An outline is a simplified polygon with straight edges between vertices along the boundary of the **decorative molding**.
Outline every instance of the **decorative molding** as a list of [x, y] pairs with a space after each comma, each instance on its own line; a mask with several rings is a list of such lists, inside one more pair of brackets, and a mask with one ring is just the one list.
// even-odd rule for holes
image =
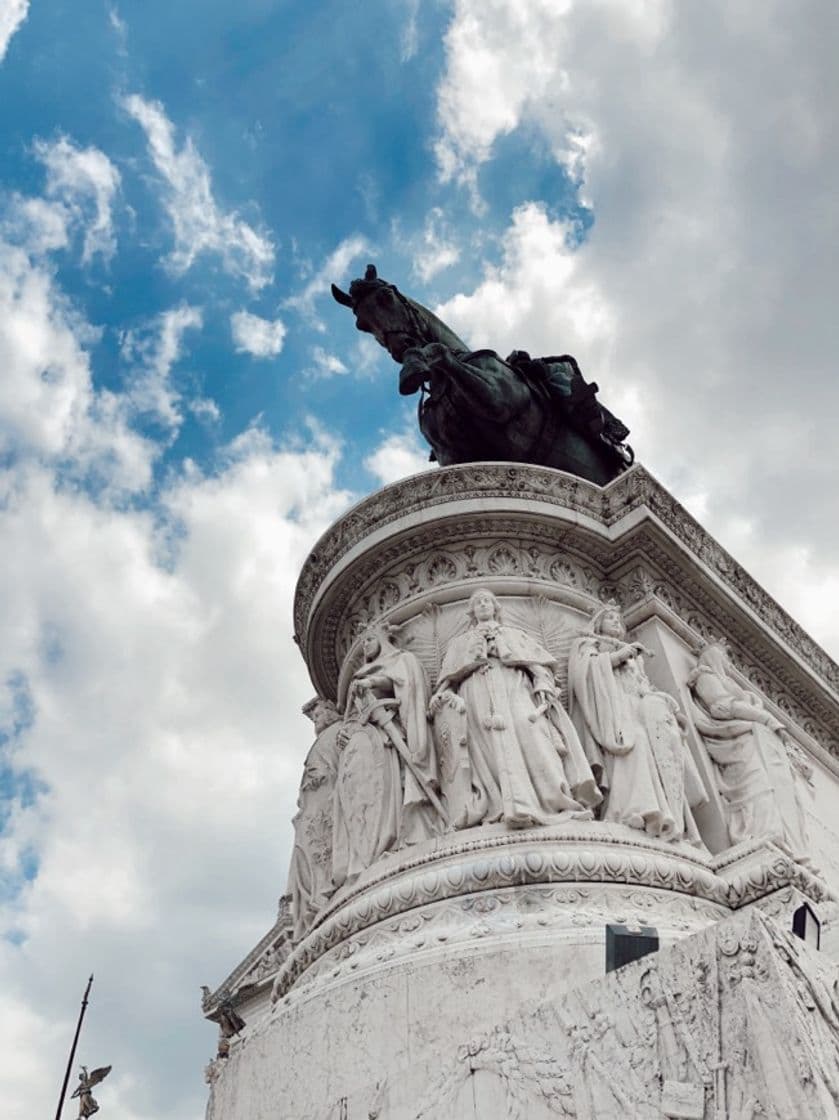
[[[741, 869], [733, 863], [726, 878], [717, 873], [714, 860], [683, 844], [668, 844], [638, 836], [620, 826], [588, 822], [467, 839], [449, 844], [418, 845], [423, 851], [400, 862], [394, 859], [379, 861], [353, 890], [339, 893], [318, 917], [316, 925], [283, 963], [274, 982], [273, 999], [282, 998], [319, 959], [344, 941], [386, 920], [397, 919], [416, 908], [488, 892], [538, 884], [601, 883], [669, 891], [721, 907], [724, 913], [791, 884], [816, 901], [830, 897], [824, 885], [770, 844], [763, 845], [764, 859], [756, 859]], [[491, 830], [477, 829], [471, 833], [485, 833]], [[762, 850], [758, 844], [749, 853]]]
[[[675, 892], [644, 886], [623, 887], [596, 881], [557, 887], [542, 883], [483, 891], [413, 908], [389, 921], [382, 921], [340, 941], [307, 967], [303, 981], [307, 994], [313, 981], [331, 982], [347, 975], [359, 976], [369, 970], [429, 951], [445, 952], [452, 947], [508, 937], [519, 938], [573, 931], [579, 936], [587, 929], [601, 933], [609, 921], [638, 926], [653, 924], [684, 936], [726, 917], [730, 910], [721, 904]], [[299, 982], [290, 992], [300, 991]]]
[[277, 921], [256, 945], [211, 994], [202, 1000], [202, 1011], [207, 1019], [214, 1020], [223, 999], [232, 998], [234, 1006], [245, 991], [249, 994], [258, 986], [265, 986], [281, 967], [292, 951], [291, 931], [292, 920], [287, 897], [283, 896], [279, 901]]
[[341, 664], [354, 651], [353, 640], [358, 628], [379, 619], [403, 625], [430, 605], [467, 597], [477, 583], [485, 583], [504, 596], [540, 593], [573, 610], [584, 611], [614, 595], [631, 614], [660, 605], [690, 644], [723, 634], [730, 640], [736, 666], [786, 717], [833, 757], [839, 758], [839, 668], [645, 470], [638, 465], [604, 488], [547, 468], [505, 464], [472, 464], [433, 471], [390, 486], [361, 503], [323, 536], [301, 572], [295, 603], [295, 628], [316, 685], [324, 695], [336, 696]]
[[414, 513], [425, 513], [442, 504], [462, 500], [513, 499], [546, 503], [589, 518], [608, 529], [644, 506], [740, 600], [750, 607], [765, 626], [778, 635], [834, 692], [839, 692], [839, 666], [756, 582], [639, 463], [603, 488], [559, 471], [530, 465], [485, 463], [441, 468], [392, 484], [356, 505], [321, 537], [307, 559], [298, 582], [294, 610], [295, 632], [302, 641], [316, 592], [329, 571], [370, 534]]

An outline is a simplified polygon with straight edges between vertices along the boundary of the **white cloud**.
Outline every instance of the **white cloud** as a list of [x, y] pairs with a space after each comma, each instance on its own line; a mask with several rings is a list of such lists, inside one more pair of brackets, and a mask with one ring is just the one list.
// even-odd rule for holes
[[109, 5], [107, 9], [108, 18], [110, 26], [116, 38], [118, 51], [123, 56], [127, 54], [128, 29], [127, 23], [121, 16], [116, 5]]
[[[98, 252], [106, 261], [111, 258], [116, 248], [112, 214], [112, 203], [120, 184], [119, 172], [104, 153], [95, 147], [79, 148], [65, 135], [52, 142], [37, 140], [34, 145], [34, 151], [47, 170], [46, 195], [62, 204], [75, 221], [84, 227], [83, 262], [88, 264]], [[92, 214], [85, 213], [92, 206]]]
[[342, 360], [335, 355], [328, 352], [320, 346], [315, 346], [311, 352], [312, 365], [306, 371], [309, 376], [315, 379], [322, 379], [349, 373], [348, 368]]
[[[601, 384], [601, 399], [628, 422], [638, 456], [677, 494], [708, 494], [706, 524], [824, 643], [839, 642], [835, 613], [814, 604], [809, 588], [829, 590], [839, 541], [839, 492], [826, 472], [839, 406], [835, 368], [835, 294], [839, 281], [832, 247], [839, 239], [835, 186], [839, 173], [834, 107], [835, 63], [830, 45], [839, 37], [839, 9], [821, 0], [808, 0], [794, 10], [781, 3], [735, 9], [719, 0], [698, 7], [655, 0], [516, 4], [511, 0], [458, 0], [446, 38], [447, 68], [438, 92], [441, 171], [475, 188], [481, 176], [505, 174], [493, 164], [498, 139], [518, 128], [540, 131], [593, 208], [594, 224], [582, 246], [537, 200], [517, 206], [502, 239], [501, 261], [486, 265], [479, 285], [448, 301], [439, 312], [476, 347], [524, 348], [535, 354], [574, 352], [587, 376]], [[746, 539], [736, 534], [744, 515], [753, 527]], [[800, 75], [794, 86], [775, 80], [780, 72]]]
[[87, 347], [97, 340], [98, 333], [86, 322], [56, 286], [51, 272], [41, 263], [34, 262], [22, 247], [0, 241], [0, 390], [0, 455], [52, 463], [83, 474], [92, 472], [116, 490], [141, 490], [149, 484], [155, 451], [147, 441], [128, 427], [120, 400], [112, 393], [94, 390]]
[[217, 402], [210, 398], [199, 397], [191, 399], [188, 403], [188, 408], [198, 419], [206, 421], [210, 423], [216, 423], [221, 420], [222, 414]]
[[11, 243], [24, 246], [27, 252], [33, 256], [40, 256], [69, 247], [72, 216], [67, 207], [61, 203], [38, 197], [26, 197], [14, 192], [8, 200], [2, 220], [3, 235]]
[[370, 455], [365, 458], [364, 465], [382, 486], [432, 468], [433, 464], [429, 462], [429, 451], [427, 447], [423, 447], [415, 430], [412, 428], [404, 432], [388, 435]]
[[419, 40], [418, 21], [421, 0], [405, 0], [404, 6], [405, 10], [405, 19], [401, 35], [400, 52], [401, 62], [409, 62], [417, 53]]
[[363, 236], [356, 234], [344, 239], [327, 258], [321, 267], [309, 280], [299, 293], [285, 300], [285, 306], [293, 308], [310, 320], [317, 329], [324, 330], [324, 325], [317, 317], [315, 311], [316, 300], [330, 292], [332, 282], [340, 286], [346, 282], [347, 273], [351, 264], [363, 254], [369, 254], [374, 251], [372, 246]]
[[237, 352], [245, 352], [260, 358], [274, 357], [281, 352], [287, 329], [280, 319], [268, 320], [246, 311], [241, 310], [232, 314], [230, 319], [232, 335]]
[[[237, 957], [265, 931], [285, 878], [295, 792], [311, 729], [298, 710], [312, 688], [290, 635], [291, 600], [298, 569], [313, 540], [349, 501], [334, 485], [335, 447], [322, 438], [305, 452], [286, 452], [255, 428], [230, 447], [213, 474], [189, 466], [165, 485], [158, 506], [146, 512], [101, 504], [81, 488], [61, 488], [45, 465], [17, 471], [0, 504], [0, 605], [5, 619], [0, 641], [0, 679], [25, 682], [33, 721], [14, 738], [13, 765], [29, 769], [49, 786], [34, 805], [18, 801], [0, 839], [0, 866], [15, 868], [26, 848], [38, 858], [38, 873], [3, 914], [20, 945], [0, 938], [0, 1022], [7, 1025], [0, 1070], [10, 1120], [46, 1113], [54, 1098], [84, 980], [92, 968], [97, 973], [80, 1058], [113, 1063], [114, 1073], [99, 1097], [102, 1108], [135, 1120], [181, 1120], [199, 1113], [206, 1093], [199, 1073], [214, 1044], [214, 1031], [201, 1026], [197, 985], [219, 980]], [[163, 1055], [158, 1045], [161, 1021], [172, 1040]]]
[[[407, 242], [406, 246], [412, 257], [412, 271], [425, 284], [439, 273], [451, 267], [459, 261], [461, 253], [453, 232], [447, 222], [442, 208], [434, 207], [427, 214], [423, 230], [415, 237]], [[397, 225], [394, 230], [394, 238], [399, 242], [406, 242]]]
[[179, 427], [182, 417], [180, 406], [181, 396], [171, 382], [172, 370], [183, 355], [183, 338], [186, 331], [202, 328], [203, 316], [200, 309], [186, 305], [181, 305], [159, 314], [145, 330], [128, 332], [122, 342], [122, 357], [134, 365], [126, 397], [133, 411], [153, 417], [165, 426], [175, 430]]
[[[151, 490], [152, 469], [167, 437], [154, 442], [133, 432], [129, 421], [143, 407], [176, 424], [182, 406], [213, 419], [218, 406], [199, 397], [182, 403], [169, 379], [186, 331], [200, 326], [200, 312], [185, 305], [171, 309], [124, 344], [141, 371], [122, 394], [95, 389], [89, 355], [99, 336], [62, 292], [44, 259], [32, 255], [47, 239], [48, 221], [32, 202], [37, 237], [13, 245], [0, 240], [0, 539], [0, 612], [0, 726], [4, 762], [21, 782], [18, 795], [5, 778], [0, 853], [4, 898], [0, 945], [0, 1079], [10, 1120], [50, 1111], [85, 979], [92, 968], [97, 974], [79, 1059], [114, 1063], [114, 1071], [98, 1095], [102, 1108], [130, 1120], [183, 1120], [200, 1112], [206, 1095], [199, 1070], [213, 1048], [214, 1031], [199, 1024], [198, 984], [222, 977], [238, 954], [264, 932], [285, 877], [295, 790], [311, 727], [298, 712], [311, 687], [290, 633], [293, 584], [308, 547], [350, 500], [333, 482], [338, 446], [316, 431], [299, 450], [279, 447], [259, 428], [250, 428], [224, 450], [212, 471], [186, 461]], [[161, 1063], [160, 1022], [168, 1023], [173, 1040]], [[154, 498], [135, 505], [129, 498], [144, 487]], [[264, 845], [264, 857], [248, 872], [242, 869]]]
[[167, 261], [175, 274], [186, 272], [202, 253], [218, 253], [227, 272], [245, 280], [252, 290], [257, 291], [271, 282], [275, 255], [272, 241], [265, 231], [256, 230], [236, 213], [222, 210], [214, 198], [209, 169], [189, 136], [179, 150], [176, 145], [174, 127], [160, 102], [146, 100], [135, 94], [122, 99], [122, 106], [145, 130], [151, 158], [164, 183], [163, 200], [174, 231], [175, 246]]
[[10, 40], [26, 18], [29, 8], [29, 0], [0, 0], [0, 63], [5, 56]]

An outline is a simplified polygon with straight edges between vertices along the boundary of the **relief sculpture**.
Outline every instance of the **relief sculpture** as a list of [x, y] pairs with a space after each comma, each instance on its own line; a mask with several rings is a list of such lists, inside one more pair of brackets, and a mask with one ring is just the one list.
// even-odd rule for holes
[[[685, 720], [674, 697], [653, 687], [644, 668], [645, 647], [628, 640], [620, 609], [613, 602], [601, 607], [578, 637], [542, 596], [509, 601], [503, 611], [493, 591], [479, 586], [465, 608], [434, 605], [403, 626], [398, 647], [393, 626], [378, 623], [363, 633], [361, 663], [351, 675], [343, 718], [332, 703], [318, 699], [306, 707], [319, 734], [306, 762], [295, 821], [295, 844], [287, 888], [293, 899], [294, 943], [299, 942], [336, 889], [349, 884], [384, 855], [450, 831], [501, 823], [515, 830], [549, 824], [567, 816], [618, 823], [666, 841], [702, 842], [692, 813], [709, 798], [684, 737]], [[722, 644], [707, 646], [689, 680], [693, 722], [714, 763], [732, 842], [769, 836], [798, 859], [806, 856], [804, 815], [783, 729], [755, 695], [733, 681]], [[566, 659], [570, 716], [562, 705], [560, 683], [566, 679]], [[429, 699], [428, 676], [436, 682]]]
[[430, 837], [444, 828], [437, 795], [437, 766], [427, 714], [427, 688], [423, 668], [415, 654], [397, 648], [387, 627], [369, 629], [362, 640], [364, 662], [353, 675], [348, 694], [344, 721], [338, 735], [340, 754], [335, 790], [332, 876], [335, 887], [351, 882], [384, 853]]
[[669, 694], [654, 689], [647, 677], [642, 659], [647, 652], [641, 644], [627, 641], [625, 626], [618, 606], [609, 603], [595, 613], [587, 631], [573, 643], [569, 663], [569, 690], [572, 714], [589, 761], [606, 796], [602, 817], [666, 840], [702, 843], [691, 810], [706, 802], [708, 797], [684, 739], [677, 703]]
[[694, 706], [694, 723], [715, 766], [718, 785], [725, 806], [731, 843], [768, 836], [797, 859], [806, 861], [808, 849], [804, 811], [788, 752], [789, 738], [782, 724], [768, 711], [755, 693], [744, 688], [733, 678], [724, 642], [713, 642], [703, 649], [688, 682]]
[[298, 811], [293, 820], [294, 834], [294, 847], [289, 871], [287, 892], [290, 896], [293, 919], [292, 939], [296, 942], [304, 935], [318, 911], [333, 892], [332, 871], [333, 801], [338, 760], [338, 741], [340, 715], [332, 702], [317, 697], [304, 706], [303, 711], [313, 721], [317, 737], [306, 759], [298, 800]]
[[573, 726], [560, 704], [555, 681], [556, 662], [550, 653], [525, 631], [501, 623], [498, 599], [483, 587], [474, 592], [468, 604], [469, 628], [451, 639], [446, 648], [439, 680], [429, 708], [436, 725], [444, 759], [443, 770], [451, 820], [460, 825], [505, 821], [511, 828], [538, 825], [563, 812], [586, 813], [601, 797]]

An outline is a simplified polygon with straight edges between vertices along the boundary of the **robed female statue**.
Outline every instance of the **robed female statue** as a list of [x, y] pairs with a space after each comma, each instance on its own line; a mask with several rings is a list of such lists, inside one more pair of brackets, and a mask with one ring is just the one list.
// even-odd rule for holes
[[430, 711], [435, 717], [448, 705], [463, 715], [470, 776], [469, 802], [464, 813], [452, 812], [453, 820], [471, 824], [504, 820], [510, 827], [525, 827], [547, 823], [552, 816], [571, 810], [586, 816], [585, 810], [601, 799], [574, 728], [559, 701], [555, 680], [556, 659], [525, 631], [501, 623], [499, 602], [490, 590], [480, 587], [469, 599], [470, 628], [448, 642]]
[[726, 647], [722, 641], [705, 645], [688, 681], [694, 705], [694, 723], [715, 766], [718, 787], [725, 806], [731, 844], [766, 836], [797, 858], [806, 860], [808, 848], [804, 811], [787, 749], [788, 736], [781, 722], [770, 713], [756, 694], [738, 684], [732, 675]]
[[415, 654], [396, 648], [386, 626], [367, 631], [362, 642], [364, 660], [350, 682], [344, 719], [338, 738], [341, 749], [335, 786], [332, 873], [335, 887], [351, 882], [386, 852], [432, 837], [443, 825], [433, 804], [437, 782], [436, 762], [427, 716], [427, 688], [423, 669]]
[[691, 810], [709, 800], [689, 751], [680, 724], [681, 714], [673, 697], [652, 687], [642, 662], [646, 651], [640, 643], [628, 642], [619, 607], [610, 603], [595, 613], [587, 630], [573, 643], [569, 661], [569, 687], [571, 713], [587, 755], [606, 797], [601, 819], [621, 823], [665, 840], [687, 839], [695, 843], [701, 843]]

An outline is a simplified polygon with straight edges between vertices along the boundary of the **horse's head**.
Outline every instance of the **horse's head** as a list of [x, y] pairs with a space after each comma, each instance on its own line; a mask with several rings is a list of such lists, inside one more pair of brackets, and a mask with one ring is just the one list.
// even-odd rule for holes
[[[402, 363], [409, 349], [422, 347], [433, 342], [443, 343], [451, 348], [465, 350], [465, 345], [447, 326], [425, 307], [403, 295], [397, 287], [379, 278], [373, 264], [367, 266], [364, 278], [353, 280], [347, 293], [332, 284], [332, 293], [337, 302], [351, 308], [355, 316], [357, 329], [372, 334], [397, 362]], [[418, 384], [406, 391], [416, 391]]]
[[394, 286], [379, 278], [374, 265], [368, 265], [364, 278], [353, 280], [347, 294], [333, 284], [331, 293], [338, 302], [351, 308], [355, 316], [357, 329], [372, 334], [397, 362], [402, 362], [405, 352], [411, 347], [423, 345], [421, 326], [411, 304]]

